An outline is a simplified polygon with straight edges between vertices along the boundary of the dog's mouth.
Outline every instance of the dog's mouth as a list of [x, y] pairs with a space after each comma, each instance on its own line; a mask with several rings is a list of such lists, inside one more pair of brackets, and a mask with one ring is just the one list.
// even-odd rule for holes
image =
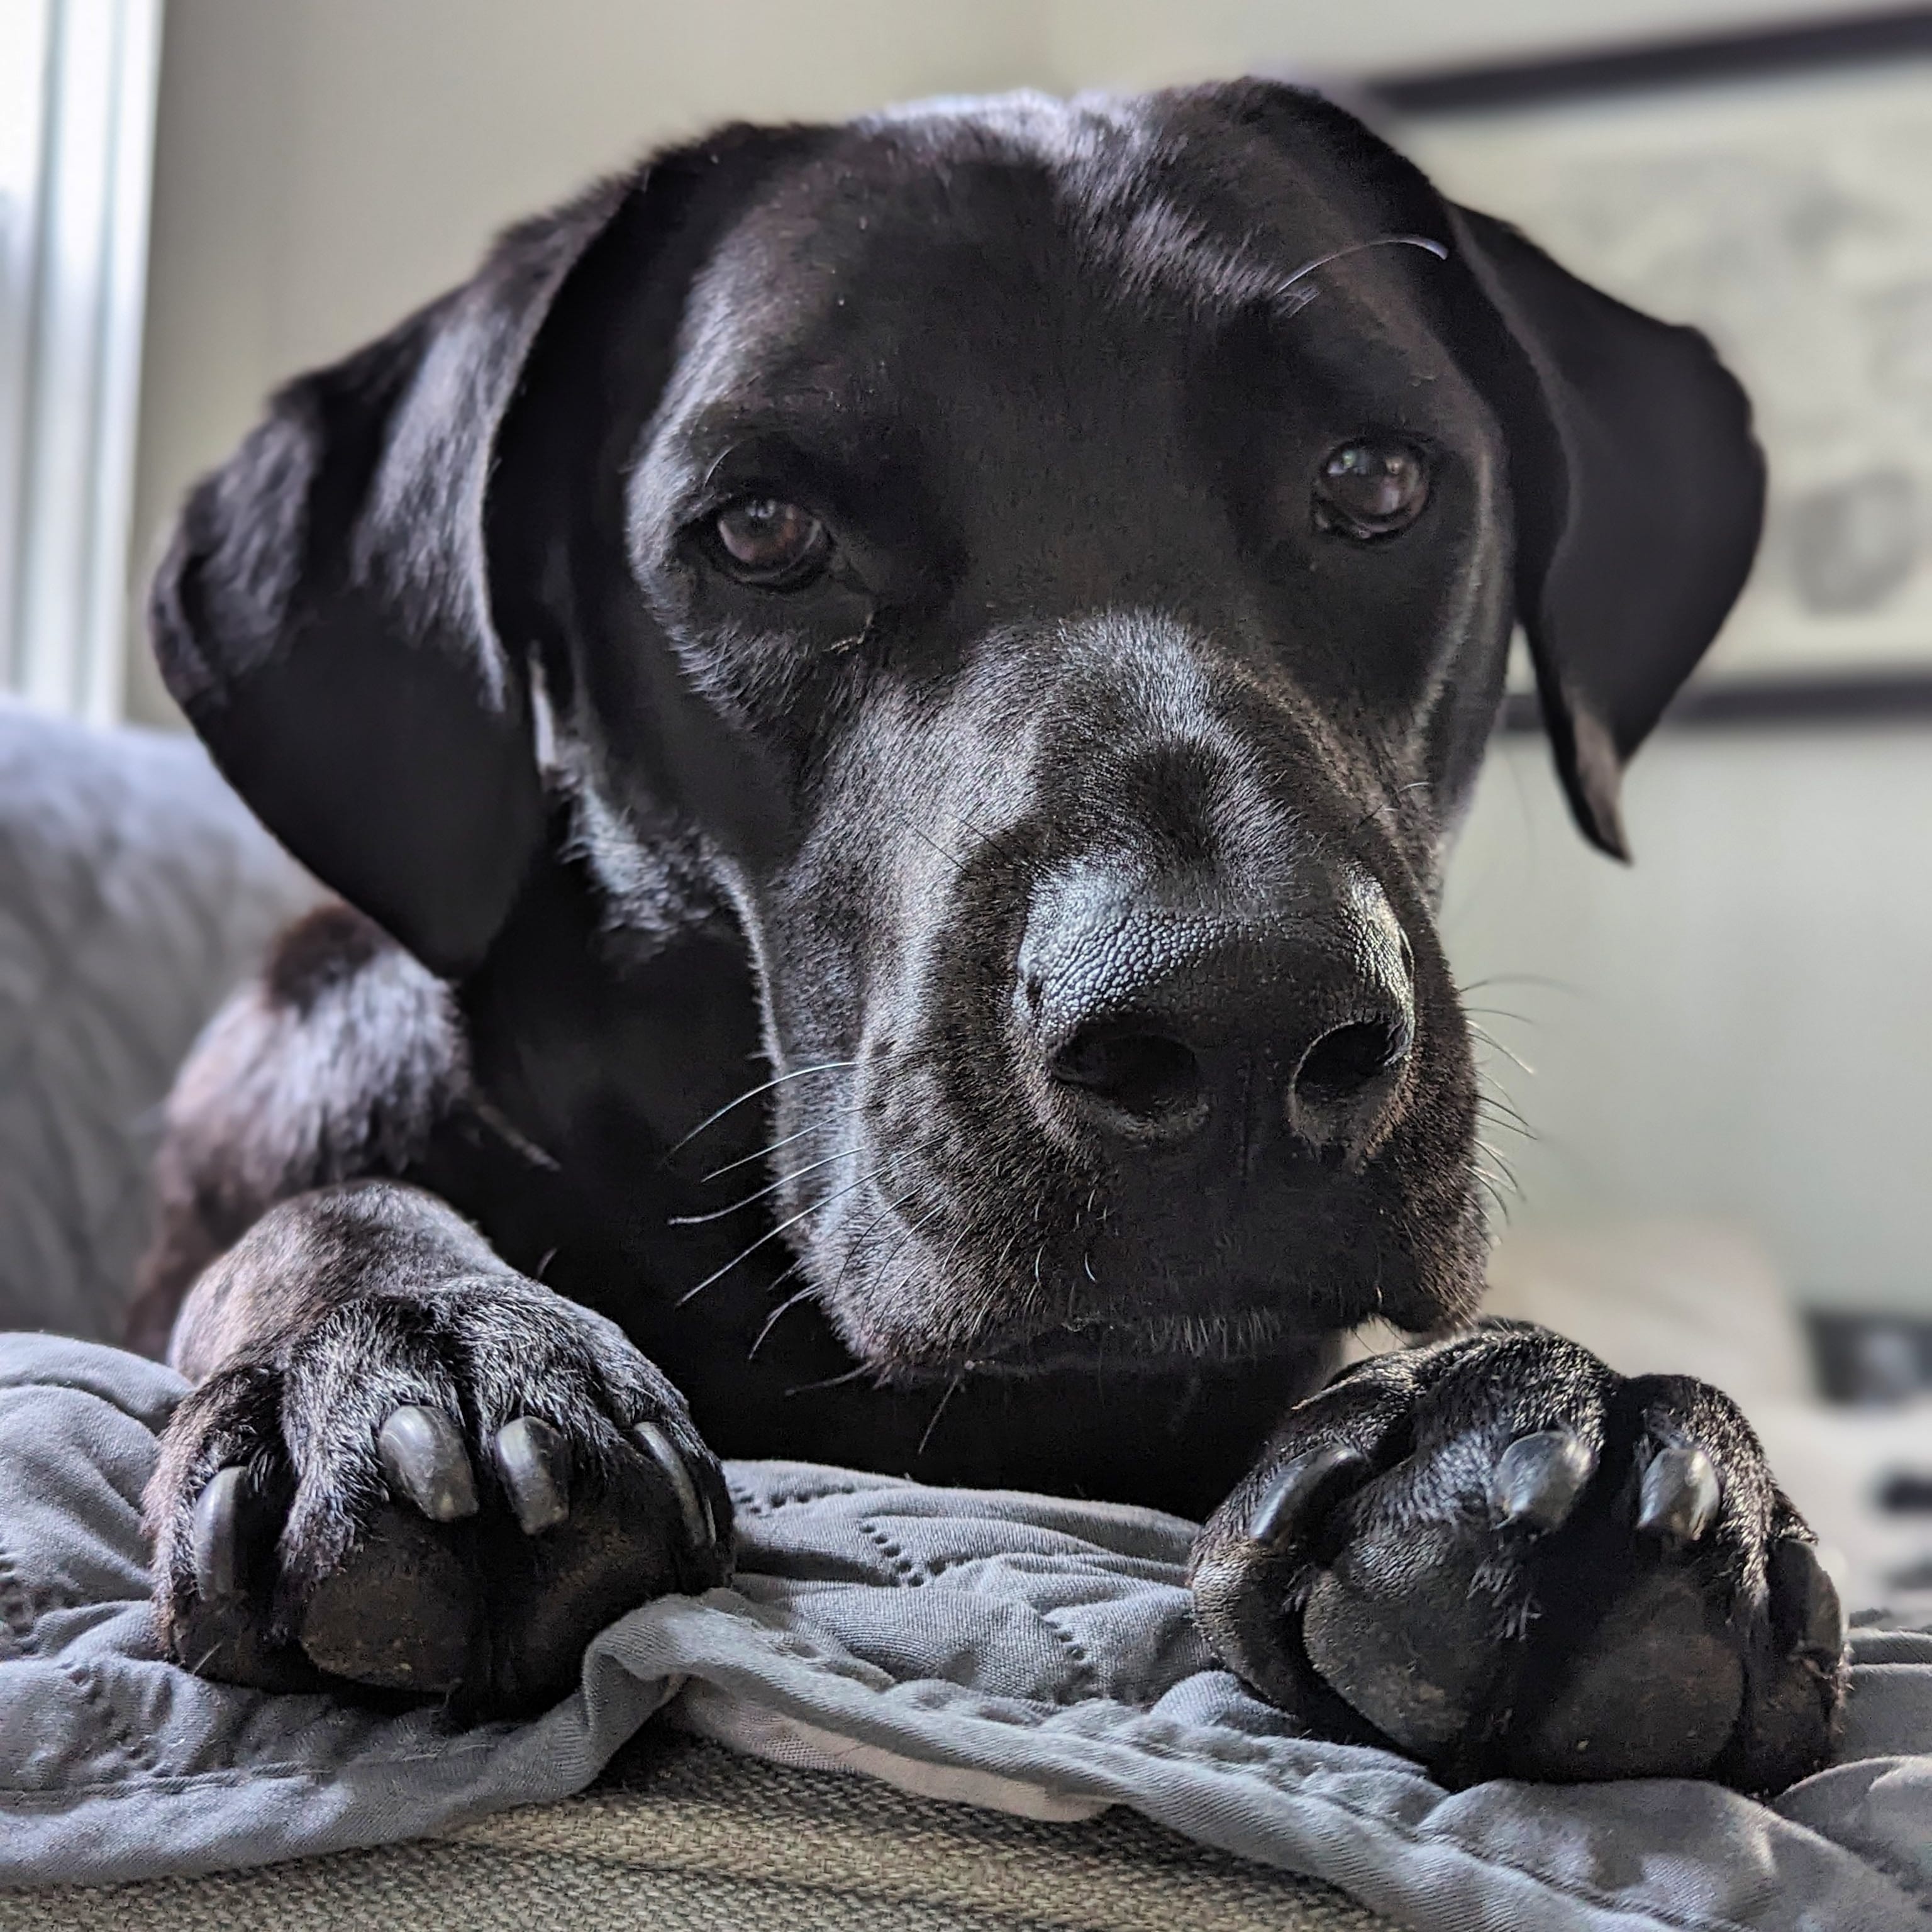
[[909, 1387], [984, 1378], [1019, 1381], [1069, 1371], [1130, 1379], [1292, 1360], [1374, 1318], [1404, 1330], [1429, 1330], [1474, 1304], [1484, 1237], [1466, 1142], [1454, 1125], [1390, 1158], [1353, 1165], [1280, 1138], [1241, 1165], [1213, 1147], [1140, 1161], [1120, 1173], [1078, 1162], [1030, 1125], [1016, 1100], [979, 1106], [977, 1085], [956, 1098], [952, 1063], [933, 1056], [865, 1067], [874, 1078], [817, 1082], [780, 1112], [777, 1136], [806, 1150], [832, 1141], [835, 1152], [809, 1156], [773, 1202], [778, 1228], [812, 1288], [807, 1293], [853, 1360], [884, 1384]]
[[980, 1221], [964, 1216], [958, 1197], [942, 1198], [943, 1213], [914, 1204], [893, 1213], [894, 1196], [862, 1188], [838, 1197], [829, 1217], [802, 1246], [819, 1304], [852, 1356], [886, 1384], [908, 1387], [982, 1377], [1016, 1380], [1072, 1371], [1126, 1379], [1292, 1359], [1377, 1316], [1406, 1328], [1432, 1328], [1443, 1313], [1413, 1257], [1376, 1250], [1359, 1217], [1377, 1218], [1372, 1201], [1348, 1212], [1312, 1187], [1302, 1214], [1269, 1215], [1266, 1238], [1242, 1244], [1208, 1230], [1204, 1202], [1191, 1252], [1165, 1252], [1149, 1228], [1114, 1235], [1115, 1216], [1095, 1225], [1084, 1198], [1063, 1216], [1034, 1215], [1023, 1198]]
[[1321, 1334], [1291, 1322], [1284, 1310], [1253, 1306], [1229, 1314], [1151, 1313], [1142, 1316], [1095, 1316], [1064, 1322], [1026, 1336], [1004, 1340], [960, 1358], [952, 1372], [1018, 1378], [1071, 1370], [1090, 1370], [1108, 1375], [1159, 1374], [1192, 1366], [1226, 1366], [1262, 1362], [1298, 1354], [1324, 1339]]

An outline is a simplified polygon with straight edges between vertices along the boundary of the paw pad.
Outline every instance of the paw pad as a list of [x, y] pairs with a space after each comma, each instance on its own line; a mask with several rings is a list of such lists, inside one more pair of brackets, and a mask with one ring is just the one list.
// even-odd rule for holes
[[1825, 1763], [1844, 1685], [1842, 1616], [1834, 1588], [1742, 1416], [1718, 1390], [1682, 1377], [1620, 1378], [1572, 1344], [1542, 1331], [1510, 1327], [1378, 1358], [1338, 1378], [1294, 1413], [1262, 1466], [1202, 1529], [1191, 1570], [1198, 1622], [1218, 1655], [1244, 1682], [1324, 1736], [1406, 1750], [1451, 1785], [1486, 1778], [1708, 1777], [1751, 1792], [1778, 1790]]

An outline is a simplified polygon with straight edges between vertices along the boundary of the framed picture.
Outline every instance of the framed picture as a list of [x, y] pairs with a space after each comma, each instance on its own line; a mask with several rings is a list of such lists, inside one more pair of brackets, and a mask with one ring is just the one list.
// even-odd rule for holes
[[1382, 77], [1351, 92], [1358, 106], [1456, 200], [1514, 221], [1569, 268], [1642, 309], [1705, 329], [1750, 390], [1772, 476], [1765, 542], [1749, 585], [1710, 656], [1672, 715], [1688, 722], [1932, 717], [1932, 8], [1529, 64]]

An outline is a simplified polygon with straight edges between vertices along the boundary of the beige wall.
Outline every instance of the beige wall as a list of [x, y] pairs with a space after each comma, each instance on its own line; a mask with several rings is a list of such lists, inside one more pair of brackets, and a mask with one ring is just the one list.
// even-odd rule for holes
[[[659, 142], [729, 118], [834, 117], [927, 92], [1142, 85], [1247, 70], [1345, 73], [1617, 39], [1665, 28], [1829, 11], [1830, 0], [169, 0], [162, 66], [134, 544], [136, 578], [143, 576], [183, 487], [232, 446], [274, 382], [356, 345], [466, 272], [494, 230]], [[139, 648], [130, 682], [136, 716], [168, 715]]]
[[1587, 849], [1571, 830], [1540, 740], [1507, 740], [1492, 754], [1452, 872], [1444, 928], [1475, 1022], [1497, 1044], [1481, 1052], [1488, 1085], [1530, 1124], [1534, 1142], [1498, 1118], [1484, 1132], [1522, 1186], [1511, 1218], [1529, 1227], [1609, 1222], [1650, 1216], [1717, 1216], [1752, 1230], [1784, 1276], [1812, 1304], [1932, 1310], [1932, 741], [1922, 727], [1890, 730], [1661, 734], [1632, 766], [1624, 801], [1636, 862], [1625, 868]]
[[[928, 92], [1136, 84], [1256, 68], [1316, 74], [1424, 64], [1824, 10], [1820, 0], [980, 0], [971, 5], [881, 0], [170, 0], [161, 94], [136, 535], [147, 554], [184, 484], [233, 443], [274, 380], [351, 346], [466, 271], [490, 231], [650, 144], [725, 117], [827, 116]], [[1568, 830], [1538, 745], [1510, 747], [1494, 764], [1459, 857], [1448, 922], [1465, 979], [1504, 978], [1472, 1000], [1522, 1017], [1481, 1021], [1539, 1072], [1533, 1080], [1494, 1055], [1497, 1082], [1540, 1133], [1532, 1147], [1494, 1137], [1525, 1186], [1522, 1221], [1566, 1224], [1677, 1210], [1724, 1214], [1758, 1232], [1788, 1276], [1816, 1299], [1932, 1306], [1925, 1202], [1932, 1163], [1922, 1094], [1931, 1088], [1932, 746], [1911, 734], [1666, 739], [1639, 762], [1628, 802], [1640, 862], [1628, 873], [1586, 852]], [[134, 681], [137, 712], [166, 715], [143, 662]]]

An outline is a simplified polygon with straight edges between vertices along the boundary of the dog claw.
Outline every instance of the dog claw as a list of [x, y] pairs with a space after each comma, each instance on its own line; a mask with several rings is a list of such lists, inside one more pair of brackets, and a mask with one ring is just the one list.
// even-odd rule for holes
[[1560, 1526], [1566, 1520], [1596, 1467], [1596, 1453], [1573, 1432], [1561, 1428], [1524, 1436], [1511, 1443], [1498, 1460], [1490, 1478], [1487, 1496], [1495, 1526], [1519, 1526], [1533, 1534], [1542, 1534]]
[[569, 1459], [564, 1439], [555, 1429], [538, 1418], [527, 1416], [514, 1419], [497, 1432], [491, 1447], [492, 1458], [520, 1528], [526, 1536], [538, 1535], [566, 1521], [569, 1515]]
[[195, 1504], [192, 1514], [191, 1551], [197, 1595], [204, 1604], [214, 1605], [233, 1599], [240, 1592], [240, 1514], [248, 1473], [241, 1465], [230, 1465], [218, 1470], [204, 1487]]
[[673, 1486], [690, 1543], [698, 1550], [707, 1550], [716, 1540], [710, 1512], [700, 1497], [685, 1462], [667, 1434], [656, 1424], [647, 1420], [637, 1423], [632, 1432]]
[[1332, 1444], [1292, 1460], [1271, 1482], [1254, 1511], [1247, 1528], [1251, 1540], [1271, 1547], [1285, 1541], [1303, 1520], [1352, 1484], [1369, 1467], [1366, 1457], [1346, 1445]]
[[434, 1522], [449, 1523], [476, 1514], [478, 1508], [473, 1474], [461, 1437], [453, 1423], [440, 1411], [416, 1404], [398, 1408], [384, 1424], [378, 1438], [378, 1455], [392, 1490], [404, 1494], [422, 1515]]
[[1663, 1449], [1652, 1459], [1642, 1478], [1636, 1527], [1640, 1533], [1656, 1538], [1670, 1546], [1680, 1548], [1697, 1542], [1704, 1534], [1715, 1517], [1721, 1498], [1718, 1474], [1708, 1455], [1695, 1446], [1672, 1446]]
[[1768, 1582], [1774, 1625], [1789, 1655], [1814, 1656], [1834, 1668], [1843, 1652], [1844, 1630], [1842, 1610], [1836, 1588], [1810, 1544], [1796, 1538], [1786, 1538], [1774, 1549], [1768, 1564]]

